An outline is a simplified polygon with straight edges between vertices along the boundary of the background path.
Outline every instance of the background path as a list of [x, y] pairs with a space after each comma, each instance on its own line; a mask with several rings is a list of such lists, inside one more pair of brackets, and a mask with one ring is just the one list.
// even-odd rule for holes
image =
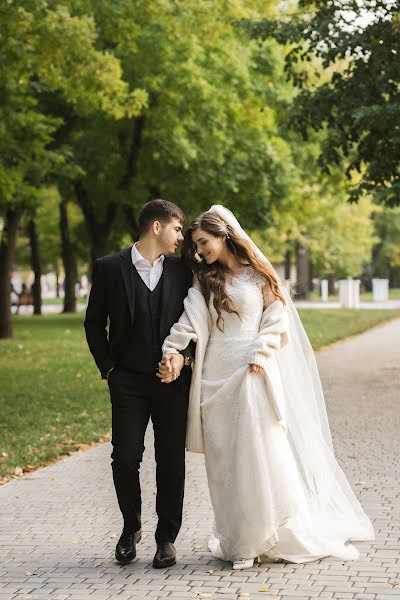
[[[302, 301], [296, 300], [295, 304], [297, 308], [328, 309], [338, 309], [342, 307], [338, 301], [330, 301], [325, 303], [320, 301]], [[385, 309], [392, 310], [400, 308], [400, 300], [389, 300], [385, 302], [360, 301], [360, 309], [376, 310], [377, 309]], [[58, 304], [42, 304], [42, 314], [60, 314], [62, 311], [62, 305]], [[18, 314], [24, 316], [33, 314], [33, 306], [21, 306]], [[82, 311], [86, 309], [86, 304], [80, 302], [77, 305], [77, 310]], [[13, 309], [13, 314], [15, 314], [15, 306]]]
[[108, 444], [78, 454], [0, 488], [0, 600], [100, 600], [157, 599], [161, 598], [182, 599], [204, 598], [231, 600], [252, 600], [271, 597], [292, 600], [319, 598], [370, 600], [400, 600], [400, 468], [399, 453], [400, 409], [400, 320], [396, 320], [319, 353], [318, 360], [326, 396], [337, 456], [365, 509], [373, 519], [377, 535], [376, 542], [357, 544], [362, 552], [362, 560], [345, 563], [330, 558], [304, 565], [266, 564], [243, 572], [233, 572], [227, 564], [212, 558], [205, 547], [211, 524], [211, 514], [202, 455], [189, 454], [184, 523], [177, 545], [179, 561], [175, 567], [164, 571], [152, 570], [155, 490], [150, 431], [147, 438], [146, 458], [142, 467], [144, 536], [138, 548], [139, 561], [121, 568], [113, 559], [114, 547], [120, 533], [121, 523], [112, 485]]

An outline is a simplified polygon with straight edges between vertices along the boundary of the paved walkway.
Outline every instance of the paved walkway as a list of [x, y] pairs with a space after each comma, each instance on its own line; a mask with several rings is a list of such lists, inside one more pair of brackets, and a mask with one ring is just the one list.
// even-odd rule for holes
[[[320, 309], [338, 309], [342, 307], [339, 302], [335, 301], [324, 302], [320, 301], [302, 301], [296, 300], [295, 304], [297, 308]], [[380, 302], [364, 301], [360, 302], [360, 309], [373, 310], [380, 309], [391, 310], [400, 309], [400, 300], [389, 300], [385, 302]], [[62, 310], [62, 306], [58, 304], [42, 304], [42, 314], [59, 314]], [[20, 308], [19, 315], [26, 316], [31, 316], [33, 313], [33, 306], [21, 306]], [[78, 303], [77, 307], [78, 311], [84, 311], [86, 308], [86, 304], [82, 303]], [[13, 308], [13, 313], [15, 313], [15, 308]]]
[[139, 561], [121, 568], [113, 559], [113, 550], [120, 532], [120, 521], [111, 481], [108, 444], [78, 454], [0, 488], [0, 600], [62, 600], [195, 599], [252, 600], [271, 597], [292, 600], [319, 598], [370, 600], [394, 600], [400, 598], [400, 465], [399, 456], [400, 406], [400, 319], [335, 346], [319, 354], [318, 360], [326, 393], [337, 456], [366, 510], [374, 520], [377, 536], [376, 542], [359, 544], [362, 560], [344, 563], [338, 560], [328, 559], [302, 565], [285, 564], [263, 565], [244, 572], [233, 572], [228, 565], [212, 558], [205, 547], [212, 520], [202, 456], [189, 454], [184, 526], [177, 542], [179, 561], [171, 570], [152, 570], [155, 489], [150, 436], [142, 473], [144, 493], [144, 539], [138, 547]]
[[[400, 300], [389, 300], [384, 302], [362, 301], [360, 303], [359, 309], [370, 310], [382, 309], [387, 310], [395, 310], [400, 308]], [[297, 308], [316, 309], [337, 309], [341, 308], [340, 302], [336, 301], [323, 302], [321, 301], [303, 301], [297, 300], [294, 302]]]

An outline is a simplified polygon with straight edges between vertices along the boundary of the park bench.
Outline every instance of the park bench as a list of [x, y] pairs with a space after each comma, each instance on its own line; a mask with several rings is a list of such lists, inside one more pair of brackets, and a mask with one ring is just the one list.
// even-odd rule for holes
[[15, 314], [19, 314], [19, 310], [21, 306], [33, 306], [34, 302], [33, 293], [29, 291], [23, 291], [19, 293], [13, 290], [12, 295], [14, 299], [12, 301], [12, 306], [16, 306], [16, 310]]

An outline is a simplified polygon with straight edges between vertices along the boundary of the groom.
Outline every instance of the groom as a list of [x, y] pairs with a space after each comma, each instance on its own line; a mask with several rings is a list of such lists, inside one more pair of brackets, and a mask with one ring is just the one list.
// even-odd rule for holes
[[108, 381], [112, 407], [112, 471], [119, 506], [123, 516], [124, 527], [115, 552], [116, 559], [122, 563], [128, 563], [136, 557], [136, 544], [141, 538], [141, 491], [139, 477], [139, 469], [144, 449], [144, 436], [150, 417], [154, 428], [157, 490], [156, 505], [158, 523], [155, 535], [157, 546], [152, 567], [161, 568], [172, 566], [176, 561], [174, 542], [181, 526], [185, 470], [185, 438], [188, 400], [191, 372], [190, 364], [194, 350], [189, 346], [186, 351], [171, 358], [171, 384], [165, 385], [156, 376], [163, 341], [183, 311], [183, 301], [192, 283], [192, 273], [174, 253], [182, 241], [183, 212], [171, 202], [159, 199], [146, 203], [138, 216], [139, 241], [132, 247], [113, 255], [97, 259], [94, 264], [91, 291], [85, 319], [85, 328], [88, 345], [103, 379]]

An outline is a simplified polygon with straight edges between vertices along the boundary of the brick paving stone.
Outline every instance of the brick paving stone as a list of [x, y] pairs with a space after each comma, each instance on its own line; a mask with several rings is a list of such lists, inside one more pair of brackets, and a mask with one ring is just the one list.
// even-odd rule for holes
[[[341, 600], [400, 600], [400, 588], [395, 585], [400, 578], [400, 462], [398, 452], [400, 368], [400, 319], [320, 352], [317, 357], [326, 397], [336, 454], [358, 497], [373, 520], [377, 536], [376, 541], [357, 544], [362, 555], [359, 561], [344, 562], [329, 558], [305, 564], [264, 563], [244, 572], [233, 572], [230, 565], [212, 557], [207, 550], [207, 538], [212, 526], [212, 512], [207, 490], [203, 456], [188, 453], [183, 528], [177, 541], [178, 563], [170, 569], [153, 570], [151, 564], [155, 549], [155, 478], [151, 431], [147, 432], [145, 457], [141, 470], [143, 494], [143, 540], [138, 546], [138, 561], [122, 567], [114, 561], [113, 552], [122, 526], [113, 488], [110, 464], [110, 445], [106, 444], [78, 454], [0, 487], [0, 600], [125, 600], [198, 599], [209, 597], [213, 600], [253, 600], [271, 598], [286, 600], [310, 600], [314, 598]], [[258, 592], [262, 588], [269, 588], [270, 592]], [[97, 382], [97, 375], [93, 371], [93, 382]]]

